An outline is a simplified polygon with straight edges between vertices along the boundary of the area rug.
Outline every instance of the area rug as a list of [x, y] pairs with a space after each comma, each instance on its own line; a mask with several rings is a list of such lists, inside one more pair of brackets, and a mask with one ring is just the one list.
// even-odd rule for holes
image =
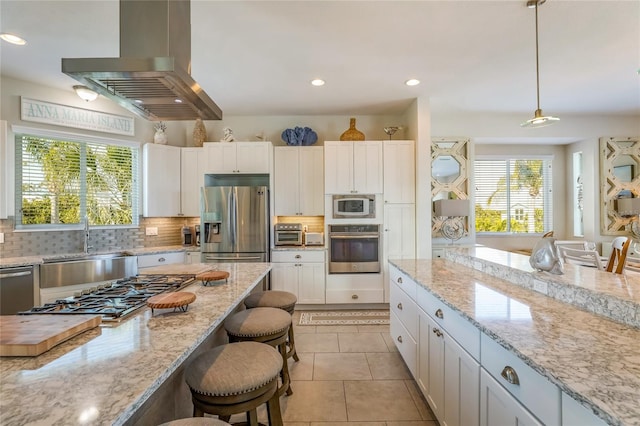
[[377, 311], [366, 310], [348, 311], [303, 311], [300, 315], [299, 325], [389, 325], [389, 310], [383, 310]]

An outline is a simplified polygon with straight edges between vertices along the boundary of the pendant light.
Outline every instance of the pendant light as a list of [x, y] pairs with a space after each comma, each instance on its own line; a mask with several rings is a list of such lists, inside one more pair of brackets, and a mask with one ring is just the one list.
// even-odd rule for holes
[[538, 34], [538, 8], [547, 0], [528, 0], [526, 4], [528, 8], [535, 8], [535, 25], [536, 47], [536, 78], [537, 108], [532, 119], [526, 121], [521, 123], [521, 127], [534, 128], [548, 126], [561, 119], [551, 116], [544, 116], [540, 107], [540, 95], [539, 72]]

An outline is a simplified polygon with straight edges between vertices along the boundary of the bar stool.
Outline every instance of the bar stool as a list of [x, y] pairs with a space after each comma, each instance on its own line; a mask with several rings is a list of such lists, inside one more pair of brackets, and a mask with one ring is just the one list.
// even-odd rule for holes
[[221, 420], [216, 419], [208, 417], [196, 417], [192, 418], [186, 418], [175, 420], [160, 424], [159, 426], [230, 426], [230, 424]]
[[279, 350], [283, 360], [281, 374], [282, 380], [282, 384], [277, 393], [281, 395], [286, 392], [287, 396], [293, 394], [290, 384], [290, 377], [288, 369], [286, 343], [288, 335], [288, 331], [292, 322], [291, 315], [283, 310], [277, 308], [263, 307], [248, 309], [231, 315], [224, 323], [224, 327], [227, 333], [230, 342], [236, 342], [249, 341], [265, 343]]
[[[269, 307], [282, 309], [292, 315], [294, 312], [297, 299], [296, 295], [290, 292], [275, 290], [269, 291], [259, 291], [252, 293], [244, 299], [244, 304], [247, 309], [259, 307]], [[289, 350], [287, 354], [287, 358], [293, 357], [296, 362], [300, 360], [296, 352], [294, 334], [294, 329], [293, 325], [289, 328], [288, 341]]]
[[258, 426], [257, 415], [257, 407], [266, 402], [270, 426], [282, 426], [282, 420], [277, 389], [279, 376], [282, 369], [283, 362], [281, 354], [271, 346], [256, 342], [239, 342], [219, 346], [200, 354], [185, 368], [185, 380], [191, 391], [194, 408], [194, 417], [204, 417], [204, 413], [212, 414], [227, 419], [234, 414], [246, 412], [247, 424], [251, 426]]

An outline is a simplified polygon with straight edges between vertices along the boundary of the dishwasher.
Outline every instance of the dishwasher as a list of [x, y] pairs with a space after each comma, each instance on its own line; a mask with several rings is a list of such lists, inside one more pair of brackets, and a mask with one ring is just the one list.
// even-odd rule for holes
[[0, 315], [13, 315], [21, 311], [25, 311], [34, 307], [36, 303], [35, 296], [35, 279], [33, 266], [23, 266], [19, 267], [0, 268]]

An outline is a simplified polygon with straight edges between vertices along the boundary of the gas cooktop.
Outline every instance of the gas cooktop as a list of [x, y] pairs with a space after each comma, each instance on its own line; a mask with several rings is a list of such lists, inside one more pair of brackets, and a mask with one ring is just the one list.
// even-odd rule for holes
[[145, 306], [147, 299], [155, 295], [167, 292], [177, 291], [192, 283], [195, 279], [194, 275], [140, 275], [133, 277], [126, 278], [97, 286], [96, 290], [90, 293], [58, 300], [20, 313], [18, 314], [91, 314], [102, 315], [102, 320], [107, 322], [120, 321], [135, 311]]

